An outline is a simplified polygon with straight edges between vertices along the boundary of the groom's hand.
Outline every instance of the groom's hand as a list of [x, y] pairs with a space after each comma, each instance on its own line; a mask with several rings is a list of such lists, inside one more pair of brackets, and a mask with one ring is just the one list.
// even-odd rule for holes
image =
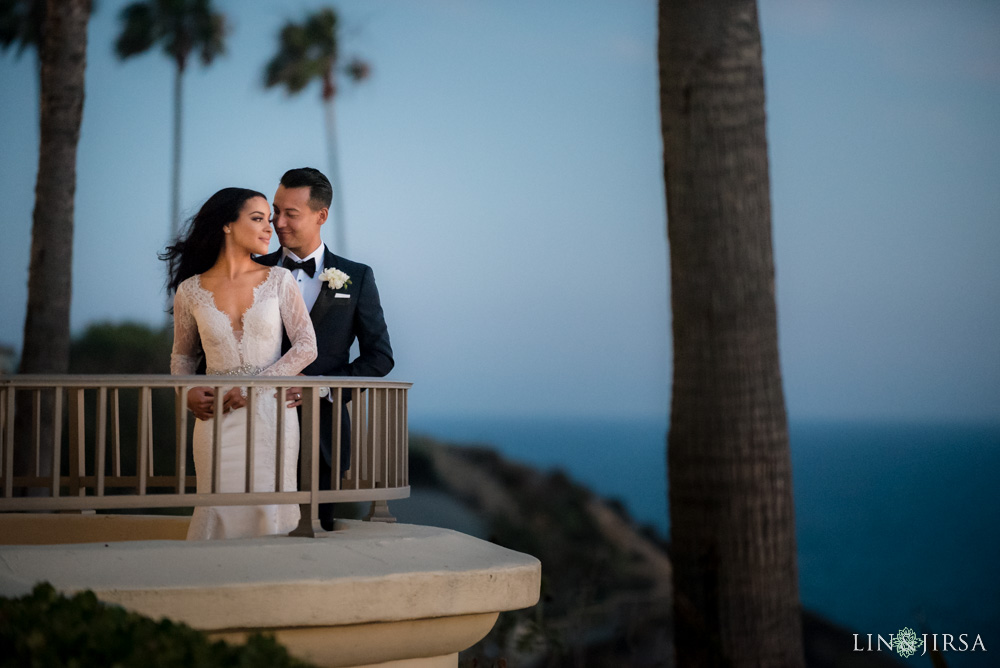
[[[300, 406], [302, 403], [302, 387], [293, 387], [291, 388], [286, 388], [285, 398], [287, 402], [287, 407], [292, 408]], [[305, 374], [299, 373], [299, 377]]]
[[196, 417], [201, 420], [207, 420], [211, 418], [213, 414], [214, 404], [214, 392], [212, 388], [208, 387], [194, 387], [189, 390], [187, 394], [187, 403], [188, 407]]
[[234, 387], [225, 394], [223, 398], [223, 412], [226, 413], [244, 407], [246, 404], [246, 398], [243, 396], [239, 387]]

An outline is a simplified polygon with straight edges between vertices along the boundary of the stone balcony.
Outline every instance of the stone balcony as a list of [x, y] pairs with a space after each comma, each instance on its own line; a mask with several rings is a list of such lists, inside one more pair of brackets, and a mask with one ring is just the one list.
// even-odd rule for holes
[[335, 531], [321, 538], [267, 537], [241, 540], [182, 542], [188, 518], [93, 515], [46, 515], [0, 514], [0, 543], [11, 543], [0, 547], [0, 595], [9, 597], [27, 594], [36, 582], [47, 581], [66, 594], [90, 588], [100, 599], [155, 618], [168, 617], [208, 632], [212, 637], [238, 641], [254, 630], [271, 633], [296, 656], [321, 666], [377, 666], [433, 668], [457, 666], [458, 653], [488, 634], [500, 612], [532, 606], [538, 601], [541, 569], [536, 559], [454, 531], [422, 526], [358, 521], [340, 521]]
[[[216, 387], [216, 413], [221, 414], [221, 390], [232, 378], [205, 376], [13, 376], [0, 378], [0, 597], [27, 595], [37, 582], [47, 581], [64, 594], [91, 589], [99, 599], [154, 618], [168, 617], [227, 640], [239, 640], [255, 630], [271, 633], [295, 655], [320, 666], [455, 667], [459, 653], [488, 634], [500, 612], [533, 606], [539, 598], [541, 567], [537, 559], [452, 530], [394, 523], [386, 502], [403, 503], [409, 492], [407, 383], [364, 378], [246, 377], [239, 382], [280, 393], [292, 384], [303, 386], [298, 490], [264, 491], [219, 492], [217, 463], [211, 493], [195, 493], [195, 477], [188, 472], [188, 415], [182, 399], [184, 387], [205, 384]], [[274, 503], [298, 503], [302, 519], [291, 535], [215, 541], [185, 541], [189, 518], [119, 514], [97, 515], [93, 511]], [[351, 449], [353, 467], [336, 475], [334, 489], [318, 489], [320, 387], [329, 387], [337, 407], [350, 394], [351, 442], [339, 442], [341, 411], [333, 410], [334, 452]], [[322, 530], [317, 515], [318, 503], [371, 502], [370, 521], [341, 521], [331, 533]], [[154, 392], [166, 393], [174, 407], [173, 435], [154, 421]], [[130, 399], [139, 417], [127, 430], [122, 407]], [[31, 470], [16, 476], [15, 449]], [[15, 426], [18, 411], [29, 416], [21, 433]], [[254, 433], [254, 412], [247, 410], [247, 433]], [[283, 461], [278, 447], [277, 468], [297, 464]], [[247, 461], [251, 461], [252, 439], [248, 439]], [[219, 448], [219, 429], [212, 447]], [[37, 493], [17, 495], [23, 488]]]

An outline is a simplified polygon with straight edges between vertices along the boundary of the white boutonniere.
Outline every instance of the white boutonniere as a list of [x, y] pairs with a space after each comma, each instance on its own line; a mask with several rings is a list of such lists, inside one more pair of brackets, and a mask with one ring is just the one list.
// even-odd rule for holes
[[319, 276], [320, 280], [326, 281], [328, 286], [334, 290], [338, 290], [352, 283], [349, 276], [344, 272], [335, 268], [327, 268]]

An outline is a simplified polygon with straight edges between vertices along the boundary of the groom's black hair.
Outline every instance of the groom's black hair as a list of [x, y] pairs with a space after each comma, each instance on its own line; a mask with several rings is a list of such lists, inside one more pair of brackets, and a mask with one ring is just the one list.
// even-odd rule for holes
[[310, 205], [315, 211], [325, 207], [329, 208], [331, 204], [333, 193], [331, 184], [327, 177], [316, 169], [307, 167], [288, 170], [281, 178], [280, 184], [286, 188], [293, 188], [310, 187]]

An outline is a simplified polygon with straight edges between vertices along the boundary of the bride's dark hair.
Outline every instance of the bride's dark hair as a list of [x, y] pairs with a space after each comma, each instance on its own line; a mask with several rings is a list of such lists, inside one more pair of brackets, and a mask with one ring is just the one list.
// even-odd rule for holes
[[158, 257], [168, 263], [167, 294], [175, 292], [180, 283], [192, 276], [205, 272], [214, 265], [224, 244], [224, 226], [237, 220], [246, 202], [257, 197], [266, 198], [262, 193], [248, 189], [231, 187], [222, 189], [209, 198], [194, 217], [189, 221], [187, 229]]

